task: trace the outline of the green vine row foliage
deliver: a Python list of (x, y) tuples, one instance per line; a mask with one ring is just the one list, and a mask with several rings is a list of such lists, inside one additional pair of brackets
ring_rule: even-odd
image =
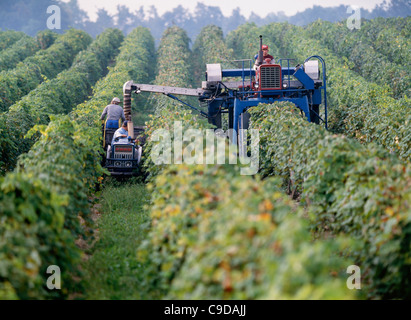
[(247, 176), (241, 176), (237, 166), (231, 165), (174, 165), (166, 168), (155, 180), (150, 213), (152, 221), (148, 238), (138, 250), (138, 258), (149, 267), (145, 268), (147, 284), (158, 296), (173, 299), (352, 299), (354, 294), (346, 288), (344, 276), (341, 272), (349, 262), (337, 254), (348, 242), (339, 240), (312, 242), (306, 219), (302, 218), (302, 211), (279, 189), (278, 180), (268, 179), (264, 181)]
[(285, 55), (293, 57), (302, 62), (311, 55), (320, 55), (325, 59), (327, 66), (327, 77), (329, 102), (330, 108), (329, 113), (329, 129), (337, 133), (343, 133), (355, 138), (364, 143), (376, 142), (391, 152), (397, 154), (403, 161), (409, 161), (411, 154), (411, 124), (410, 99), (406, 97), (398, 100), (392, 98), (389, 87), (370, 83), (354, 72), (350, 70), (346, 60), (337, 58), (332, 52), (317, 40), (311, 39), (302, 28), (286, 24), (271, 24), (263, 27), (276, 44), (281, 45), (281, 49)]
[(25, 36), (24, 32), (11, 30), (6, 30), (8, 31), (0, 31), (0, 52), (8, 48)]
[[(159, 143), (151, 140), (152, 134), (159, 129), (164, 129), (173, 132), (175, 121), (180, 121), (184, 130), (190, 128), (211, 128), (207, 121), (199, 116), (194, 114), (180, 103), (162, 95), (156, 94), (150, 95), (150, 102), (155, 112), (147, 123), (146, 135), (148, 139), (145, 145), (142, 160), (143, 164), (142, 169), (147, 181), (152, 181), (156, 175), (164, 169), (165, 165), (155, 165), (151, 157), (152, 148)], [(158, 51), (158, 63), (157, 74), (154, 83), (160, 85), (183, 87), (190, 87), (193, 81), (192, 72), (193, 68), (190, 57), (192, 55), (189, 49), (189, 40), (185, 31), (180, 28), (174, 26), (166, 30), (163, 35)]]
[[(209, 124), (207, 120), (197, 114), (195, 114), (190, 110), (185, 110), (183, 106), (173, 105), (169, 105), (160, 111), (155, 116), (151, 116), (151, 120), (146, 123), (147, 127), (146, 132), (147, 139), (142, 157), (142, 171), (147, 182), (153, 182), (156, 176), (162, 172), (168, 165), (166, 164), (155, 164), (151, 156), (153, 149), (160, 144), (158, 141), (153, 141), (152, 138), (155, 131), (160, 129), (167, 130), (170, 134), (171, 143), (170, 148), (174, 143), (175, 138), (173, 133), (177, 122), (181, 124), (182, 132), (194, 128), (203, 130), (215, 128), (213, 125)], [(166, 150), (170, 152), (173, 163), (175, 156), (173, 150)], [(183, 149), (190, 143), (188, 142), (183, 143)]]
[(53, 44), (57, 37), (57, 34), (49, 30), (45, 30), (38, 33), (35, 39), (26, 35), (25, 35), (19, 40), (11, 46), (4, 50), (0, 52), (0, 72), (2, 71), (9, 70), (15, 68), (18, 63), (22, 61), (28, 57), (33, 55), (41, 49), (44, 50), (48, 48)]
[[(202, 29), (200, 33), (197, 37), (193, 46), (193, 51), (194, 61), (193, 59), (194, 77), (199, 88), (202, 86), (202, 81), (205, 81), (206, 68), (207, 64), (221, 64), (222, 69), (239, 68), (242, 64), (233, 62), (234, 59), (233, 50), (228, 48), (225, 42), (222, 29), (214, 25), (208, 25)], [(222, 117), (222, 128), (228, 128), (228, 118), (224, 114)], [(207, 113), (208, 112), (208, 108), (207, 104), (200, 104), (201, 110)], [(250, 66), (247, 62), (244, 66)]]
[(378, 36), (375, 42), (374, 48), (378, 51), (386, 56), (393, 62), (401, 66), (405, 67), (410, 65), (411, 61), (411, 37), (406, 37), (399, 33), (394, 33), (396, 29), (384, 29)]
[(0, 52), (0, 71), (8, 70), (9, 69), (13, 69), (19, 62), (32, 55), (36, 53), (40, 48), (35, 39), (28, 36), (24, 36), (12, 46)]
[(410, 30), (411, 26), (411, 20), (410, 16), (405, 18), (390, 18), (386, 19), (382, 18), (378, 18), (371, 20), (362, 21), (360, 32), (362, 36), (362, 39), (366, 39), (372, 45), (374, 49), (387, 57), (391, 61), (404, 67), (409, 67), (411, 60), (411, 34)]
[(348, 235), (361, 245), (351, 253), (366, 276), (369, 297), (380, 298), (402, 298), (411, 297), (409, 273), (411, 269), (410, 259), (411, 219), (411, 166), (402, 164), (397, 158), (373, 143), (364, 145), (340, 135), (335, 135), (318, 126), (308, 123), (294, 105), (284, 104), (263, 105), (250, 109), (252, 128), (260, 131), (261, 176), (265, 177), (270, 176), (280, 176), (294, 193), (300, 193), (303, 202), (309, 205), (311, 224), (316, 230)]
[(36, 139), (26, 139), (25, 136), (30, 129), (38, 124), (48, 124), (50, 114), (67, 114), (77, 105), (83, 102), (91, 93), (92, 87), (101, 77), (105, 75), (109, 62), (118, 54), (118, 49), (122, 42), (124, 37), (121, 31), (117, 29), (108, 29), (100, 34), (88, 48), (77, 55), (71, 68), (62, 72), (54, 79), (44, 82), (14, 105), (10, 107), (8, 112), (4, 114), (0, 121), (5, 122), (3, 125), (5, 134), (0, 138), (0, 153), (2, 157), (1, 169), (2, 173), (13, 169), (17, 161), (18, 156), (23, 153), (28, 152), (35, 140)]
[(46, 275), (46, 266), (64, 263), (66, 259), (78, 261), (79, 256), (70, 233), (63, 226), (65, 213), (64, 206), (67, 202), (66, 198), (51, 192), (42, 182), (19, 174), (9, 174), (6, 179), (0, 178), (1, 187), (0, 198), (0, 212), (2, 219), (0, 226), (0, 267), (0, 299), (41, 299), (46, 293), (43, 287), (47, 281), (39, 275)]
[[(255, 23), (247, 23), (234, 30), (229, 33), (226, 38), (227, 47), (233, 51), (234, 58), (241, 60), (242, 59), (251, 59), (253, 60), (255, 55), (259, 53), (259, 36), (262, 35), (263, 37), (263, 44), (269, 45), (269, 54), (273, 56), (276, 61), (280, 58), (282, 58), (278, 45), (265, 33), (263, 29), (259, 28)], [(252, 61), (251, 67), (254, 65), (254, 61)], [(245, 67), (249, 67), (249, 65), (245, 65)]]
[(226, 46), (223, 35), (223, 31), (220, 27), (213, 25), (208, 25), (202, 29), (200, 33), (197, 37), (193, 46), (193, 53), (194, 59), (193, 63), (194, 67), (194, 78), (197, 84), (201, 86), (201, 81), (205, 81), (206, 64), (213, 64), (217, 63), (222, 64), (222, 69), (232, 67), (229, 60), (233, 60), (233, 51)]
[[(190, 38), (187, 35), (186, 31), (176, 26), (172, 26), (164, 31), (157, 53), (157, 64), (156, 77), (154, 84), (163, 86), (186, 87), (190, 88), (194, 86), (193, 71), (193, 55), (189, 47)], [(180, 104), (161, 94), (152, 94), (149, 99), (151, 110), (147, 110), (158, 114), (163, 108), (168, 108), (173, 105)], [(184, 97), (180, 97), (184, 101), (191, 101)]]
[(92, 38), (87, 33), (79, 30), (71, 29), (63, 35), (59, 37), (52, 46), (45, 50), (41, 50), (35, 55), (26, 59), (21, 63), (18, 64), (16, 68), (11, 70), (0, 72), (0, 111), (7, 111), (9, 107), (38, 86), (41, 83), (48, 79), (51, 79), (64, 70), (70, 67), (76, 55), (82, 50), (86, 49), (88, 45), (92, 42)]
[(36, 38), (38, 44), (40, 48), (40, 49), (44, 50), (49, 48), (49, 47), (55, 43), (56, 39), (60, 37), (60, 35), (50, 30), (42, 30), (37, 33)]
[[(389, 85), (395, 98), (400, 98), (405, 95), (410, 96), (411, 92), (411, 67), (405, 60), (398, 64), (392, 63), (388, 58), (375, 50), (370, 42), (362, 35), (361, 30), (350, 31), (344, 23), (333, 23), (319, 20), (311, 24), (306, 27), (307, 33), (314, 39), (319, 39), (330, 49), (339, 56), (345, 56), (348, 60), (348, 64), (352, 70), (356, 71), (369, 81), (374, 82), (380, 85)], [(402, 50), (409, 53), (410, 46), (405, 46)], [(394, 38), (393, 34), (390, 38)]]
[[(78, 289), (73, 281), (73, 276), (79, 276), (78, 263), (80, 263), (81, 251), (75, 244), (75, 239), (92, 235), (87, 227), (90, 223), (88, 198), (87, 194), (88, 188), (102, 171), (99, 167), (98, 156), (93, 150), (93, 141), (87, 137), (88, 128), (71, 122), (67, 115), (52, 121), (49, 126), (41, 129), (42, 137), (22, 159), (17, 172), (11, 173), (0, 179), (0, 208), (2, 219), (0, 234), (1, 269), (0, 274), (0, 294), (9, 296), (13, 295), (21, 299), (44, 299), (65, 298), (70, 293)], [(48, 275), (46, 271), (51, 264), (61, 268), (61, 290), (49, 291), (46, 286)], [(80, 226), (80, 216), (84, 225)]]
[[(88, 196), (90, 189), (94, 189), (95, 184), (104, 172), (100, 165), (101, 133), (98, 119), (103, 107), (87, 110), (86, 104), (81, 104), (72, 112), (71, 116), (52, 116), (48, 126), (37, 126), (36, 130), (40, 131), (41, 136), (28, 153), (22, 156), (19, 161), (17, 172), (7, 174), (4, 178), (0, 178), (0, 212), (3, 219), (0, 225), (0, 298), (42, 299), (65, 298), (71, 293), (82, 291), (81, 285), (76, 283), (72, 278), (81, 276), (78, 269), (82, 251), (75, 245), (76, 238), (92, 236), (88, 227), (91, 223)], [(130, 66), (143, 67), (134, 71), (136, 75), (143, 70), (149, 70), (153, 66), (144, 67), (146, 61), (151, 61), (152, 57), (148, 54), (151, 48), (154, 52), (154, 39), (146, 28), (136, 28), (124, 41), (117, 59), (117, 64), (104, 79), (100, 80), (94, 91), (96, 95), (94, 102), (108, 94), (112, 99), (111, 92), (115, 87), (105, 89), (102, 85), (107, 80), (119, 80), (120, 92), (124, 83), (129, 79)], [(60, 266), (62, 274), (62, 290), (50, 291), (45, 286), (47, 278), (46, 270), (49, 265)], [(141, 77), (142, 82), (149, 80)], [(98, 87), (101, 91), (95, 92)]]
[(371, 20), (363, 20), (362, 26), (362, 30), (369, 36), (372, 41), (376, 40), (381, 32), (388, 29), (394, 29), (401, 35), (407, 38), (411, 37), (411, 31), (410, 27), (411, 25), (411, 21), (410, 17), (400, 17), (386, 18), (378, 17)]
[[(109, 67), (109, 73), (94, 86), (92, 98), (86, 102), (78, 105), (70, 115), (75, 121), (83, 123), (88, 126), (100, 129), (100, 116), (104, 109), (111, 101), (115, 97), (123, 98), (123, 87), (126, 82), (132, 80), (137, 83), (149, 83), (154, 79), (155, 69), (155, 48), (154, 39), (150, 32), (147, 28), (137, 27), (125, 38), (122, 45), (114, 67)], [(140, 110), (142, 104), (144, 103), (141, 97), (134, 95), (132, 103), (133, 112)]]
[(36, 143), (28, 153), (23, 155), (19, 160), (17, 172), (26, 174), (32, 177), (36, 177), (58, 194), (66, 194), (70, 200), (66, 205), (64, 227), (71, 232), (74, 237), (87, 236), (87, 231), (79, 222), (80, 216), (87, 225), (90, 224), (89, 211), (88, 190), (94, 188), (97, 178), (101, 176), (102, 171), (99, 160), (96, 144), (99, 137), (91, 137), (88, 133), (89, 129), (80, 123), (76, 123), (70, 120), (68, 115), (53, 118), (48, 126), (38, 126), (37, 128), (43, 137)]

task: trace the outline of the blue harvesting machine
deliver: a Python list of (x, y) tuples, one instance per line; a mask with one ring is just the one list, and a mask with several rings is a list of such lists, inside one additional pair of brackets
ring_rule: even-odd
[[(262, 36), (260, 36), (260, 49), (257, 60), (236, 60), (240, 67), (236, 69), (222, 69), (220, 64), (207, 64), (205, 79), (202, 83), (202, 87), (198, 89), (161, 86), (146, 84), (136, 84), (132, 81), (126, 82), (123, 89), (124, 97), (124, 109), (127, 120), (131, 120), (131, 93), (150, 92), (161, 93), (197, 111), (218, 128), (222, 128), (222, 114), (228, 114), (228, 129), (232, 129), (233, 134), (230, 140), (234, 143), (239, 143), (241, 129), (248, 129), (249, 119), (248, 109), (261, 104), (269, 104), (283, 101), (290, 102), (296, 105), (306, 117), (307, 121), (324, 125), (327, 129), (327, 103), (326, 80), (326, 65), (324, 59), (319, 56), (308, 57), (303, 63), (295, 66), (290, 66), (292, 59), (281, 59), (275, 64), (267, 63), (263, 60), (262, 43)], [(207, 112), (193, 106), (179, 99), (178, 95), (198, 97), (200, 104), (207, 104)]]

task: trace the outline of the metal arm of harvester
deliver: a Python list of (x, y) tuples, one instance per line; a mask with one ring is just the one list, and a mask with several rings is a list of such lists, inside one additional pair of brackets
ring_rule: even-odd
[[(208, 117), (208, 114), (190, 105), (176, 97), (175, 95), (179, 95), (196, 97), (201, 100), (213, 99), (213, 95), (222, 87), (234, 89), (238, 89), (239, 86), (244, 86), (244, 80), (240, 81), (223, 82), (223, 72), (220, 64), (207, 64), (207, 81), (202, 81), (202, 88), (188, 88), (165, 86), (146, 84), (137, 84), (132, 81), (126, 82), (123, 87), (124, 101), (124, 109), (126, 120), (131, 121), (131, 95), (133, 92), (137, 94), (142, 92), (161, 93), (197, 111), (203, 116)], [(237, 70), (237, 74), (230, 74), (230, 76), (249, 76), (254, 75), (254, 71), (248, 70), (241, 72)]]
[(208, 118), (208, 114), (192, 106), (181, 100), (174, 95), (192, 96), (200, 98), (205, 94), (206, 90), (198, 88), (197, 89), (165, 86), (154, 85), (144, 84), (136, 84), (132, 81), (129, 81), (124, 84), (123, 90), (124, 98), (124, 110), (126, 118), (129, 112), (131, 116), (131, 93), (136, 92), (134, 93), (138, 94), (142, 92), (161, 93), (197, 111), (204, 116)]
[(194, 96), (199, 97), (204, 93), (204, 90), (199, 88), (195, 89), (189, 88), (185, 88), (165, 86), (154, 85), (144, 84), (136, 84), (131, 81), (125, 82), (125, 84), (123, 89), (124, 93), (129, 92), (133, 92), (137, 93), (144, 92), (161, 93), (166, 95), (170, 94), (190, 96)]

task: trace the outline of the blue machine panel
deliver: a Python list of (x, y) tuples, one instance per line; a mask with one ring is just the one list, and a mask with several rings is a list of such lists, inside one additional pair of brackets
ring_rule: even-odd
[(294, 74), (294, 75), (303, 85), (306, 89), (310, 90), (314, 90), (314, 82), (300, 67)]

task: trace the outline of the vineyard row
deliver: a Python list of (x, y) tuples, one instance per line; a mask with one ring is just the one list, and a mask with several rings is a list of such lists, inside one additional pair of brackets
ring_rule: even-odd
[[(0, 277), (0, 298), (43, 299), (67, 297), (69, 293), (74, 291), (73, 276), (79, 275), (78, 265), (81, 257), (81, 250), (74, 244), (77, 238), (91, 236), (91, 224), (88, 194), (103, 173), (100, 163), (100, 131), (95, 110), (84, 110), (84, 106), (80, 106), (72, 112), (73, 121), (67, 116), (52, 117), (50, 124), (41, 130), (41, 137), (31, 149), (19, 162), (18, 169), (0, 179), (0, 213), (3, 218), (0, 227), (1, 272)], [(116, 65), (107, 76), (95, 86), (101, 90), (100, 83), (104, 83), (107, 78), (124, 80), (130, 76), (125, 66), (140, 65), (144, 68), (150, 53), (150, 48), (154, 48), (154, 40), (147, 29), (137, 27), (125, 40), (120, 50)], [(57, 265), (61, 267), (63, 290), (53, 292), (44, 289), (47, 279), (46, 268), (51, 265)], [(92, 125), (87, 122), (89, 112), (94, 112)], [(95, 95), (100, 96), (106, 93), (95, 91)], [(79, 216), (82, 217), (83, 225), (80, 225)], [(149, 81), (143, 75), (141, 81)]]
[(80, 51), (85, 49), (92, 42), (92, 38), (87, 33), (79, 30), (71, 29), (63, 35), (58, 37), (53, 45), (47, 49), (38, 51), (35, 55), (27, 58), (14, 69), (0, 72), (0, 111), (7, 111), (9, 107), (38, 86), (41, 83), (48, 79), (52, 79), (62, 71), (70, 67), (75, 57)]
[(0, 139), (1, 173), (12, 170), (15, 166), (19, 155), (28, 151), (36, 140), (24, 137), (36, 125), (47, 125), (50, 115), (67, 114), (77, 105), (87, 99), (91, 92), (93, 86), (105, 73), (110, 62), (116, 55), (123, 39), (123, 35), (120, 30), (108, 29), (97, 37), (87, 49), (78, 54), (70, 68), (60, 73), (54, 79), (44, 82), (15, 104), (10, 107), (8, 111), (0, 116), (0, 127), (4, 133)]

